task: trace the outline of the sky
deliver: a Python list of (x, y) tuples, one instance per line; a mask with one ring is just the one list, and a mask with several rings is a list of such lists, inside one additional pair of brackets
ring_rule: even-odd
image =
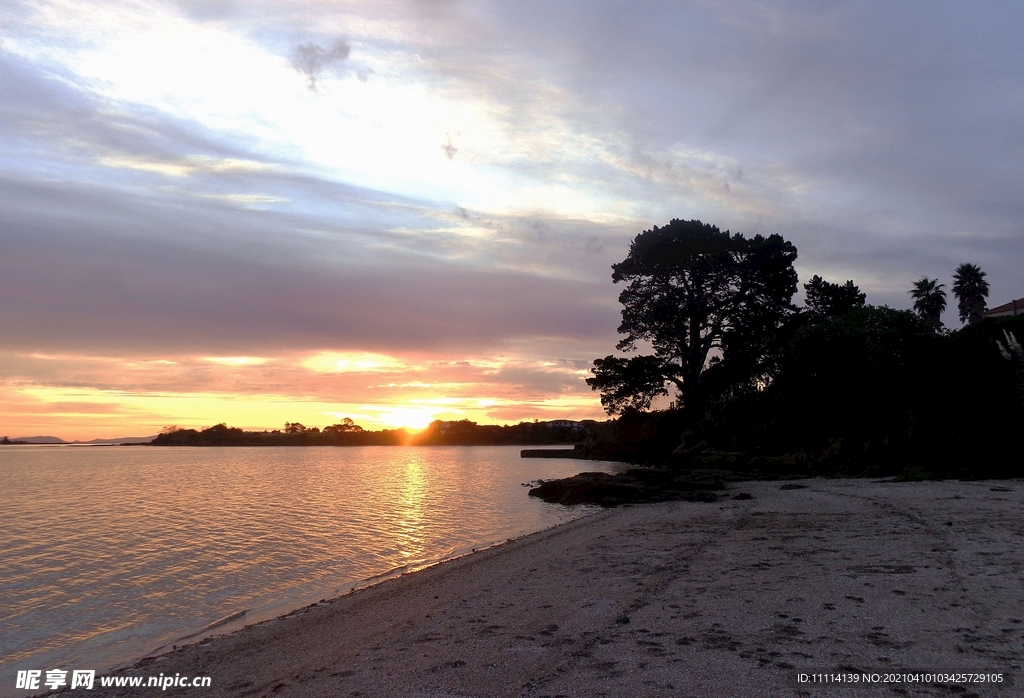
[[(1024, 5), (1018, 2), (697, 0), (690, 2), (340, 0), (2, 0), (0, 24), (0, 435), (54, 435), (69, 439), (153, 434), (170, 426), (199, 428), (221, 422), (250, 429), (279, 428), (287, 421), (322, 427), (348, 417), (367, 428), (423, 426), (432, 419), (470, 419), (482, 423), (605, 416), (585, 382), (592, 361), (613, 351), (620, 311), (609, 271), (639, 232), (675, 219), (699, 219), (745, 235), (779, 233), (796, 245), (801, 283), (816, 273), (838, 283), (852, 278), (876, 305), (908, 308), (911, 282), (926, 275), (950, 286), (956, 265), (973, 262), (987, 272), (993, 306), (1024, 295), (1020, 272), (1024, 258)], [(954, 301), (943, 321), (958, 328)]]

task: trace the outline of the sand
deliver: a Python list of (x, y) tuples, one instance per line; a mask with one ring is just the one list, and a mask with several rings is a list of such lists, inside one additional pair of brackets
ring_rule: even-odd
[[(804, 489), (780, 489), (779, 481), (734, 484), (729, 495), (747, 491), (753, 498), (709, 503), (678, 502), (632, 506), (606, 511), (369, 588), (127, 668), (126, 675), (209, 675), (211, 689), (169, 689), (161, 694), (203, 696), (573, 696), (1024, 696), (1024, 481), (900, 483), (818, 479), (800, 481)], [(817, 685), (797, 682), (797, 673), (913, 671), (1003, 672), (1005, 682), (952, 688), (925, 684)], [(156, 695), (149, 689), (96, 691), (105, 695)]]

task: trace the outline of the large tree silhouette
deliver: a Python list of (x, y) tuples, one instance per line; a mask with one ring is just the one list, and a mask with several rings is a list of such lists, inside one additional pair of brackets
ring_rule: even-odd
[(938, 331), (942, 328), (941, 313), (946, 309), (946, 294), (944, 290), (944, 284), (939, 284), (937, 279), (930, 279), (923, 277), (914, 283), (910, 294), (914, 300), (913, 307), (914, 311), (931, 326), (933, 330)]
[[(618, 298), (623, 307), (619, 333), (625, 335), (616, 348), (627, 353), (648, 344), (655, 353), (627, 358), (612, 355), (596, 360), (587, 384), (601, 393), (602, 404), (611, 415), (628, 408), (647, 409), (655, 397), (667, 394), (672, 385), (687, 406), (700, 402), (700, 379), (713, 349), (741, 345), (748, 349), (766, 345), (763, 338), (775, 330), (785, 316), (794, 310), (791, 301), (798, 280), (793, 265), (798, 251), (779, 235), (746, 237), (697, 221), (672, 220), (667, 226), (644, 231), (633, 240), (627, 258), (613, 267), (613, 282), (628, 284)], [(730, 335), (743, 336), (743, 342), (726, 342)]]
[(986, 274), (976, 265), (965, 263), (956, 268), (954, 275), (954, 283), (951, 290), (958, 301), (959, 318), (962, 324), (974, 324), (982, 319), (986, 306), (986, 301), (989, 291), (989, 283), (985, 280)]

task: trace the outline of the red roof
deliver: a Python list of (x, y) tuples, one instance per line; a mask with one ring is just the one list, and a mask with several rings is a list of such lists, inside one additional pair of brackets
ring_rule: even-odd
[(1001, 315), (1008, 314), (1015, 315), (1019, 314), (1024, 315), (1024, 297), (999, 306), (986, 310), (984, 314), (986, 316)]

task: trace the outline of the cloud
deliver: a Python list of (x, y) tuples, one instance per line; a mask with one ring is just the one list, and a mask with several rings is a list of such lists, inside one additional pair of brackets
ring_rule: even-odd
[(189, 16), (199, 20), (225, 20), (235, 14), (237, 8), (234, 0), (176, 0), (177, 4), (183, 12)]
[(292, 50), (289, 61), (291, 67), (306, 76), (308, 80), (308, 86), (311, 91), (317, 91), (317, 81), (322, 71), (345, 61), (350, 56), (350, 46), (343, 40), (338, 39), (328, 49), (311, 42), (297, 45)]
[(450, 135), (449, 135), (445, 144), (441, 145), (441, 150), (449, 160), (453, 160), (459, 149), (453, 145), (451, 139)]
[(417, 370), (418, 367), (411, 366), (400, 360), (387, 355), (364, 352), (351, 352), (347, 353), (333, 352), (323, 352), (309, 358), (302, 362), (302, 366), (312, 371), (323, 373), (396, 373), (404, 371)]
[(260, 357), (236, 356), (234, 357), (205, 357), (204, 360), (212, 363), (236, 367), (260, 365), (267, 363), (270, 359)]
[[(264, 350), (342, 348), (388, 353), (394, 349), (457, 347), (480, 350), (530, 338), (574, 338), (585, 341), (608, 335), (617, 323), (614, 286), (607, 282), (602, 259), (591, 260), (600, 278), (564, 278), (554, 266), (547, 274), (511, 262), (533, 252), (527, 244), (511, 240), (505, 269), (477, 255), (452, 260), (429, 239), (373, 232), (296, 213), (249, 210), (215, 200), (182, 201), (179, 197), (141, 197), (98, 186), (21, 181), (0, 177), (0, 206), (5, 212), (0, 231), (5, 254), (0, 257), (0, 297), (13, 300), (0, 305), (0, 323), (19, 331), (3, 333), (0, 343), (34, 351), (80, 349), (154, 352), (164, 348), (202, 352), (208, 356), (251, 356)], [(567, 235), (555, 248), (571, 251), (573, 238)], [(496, 254), (492, 243), (480, 252)]]
[[(994, 293), (1009, 297), (1024, 250), (1019, 224), (1024, 208), (1013, 184), (1024, 174), (1024, 139), (1019, 128), (1024, 104), (1014, 78), (1024, 67), (1024, 51), (1008, 27), (1024, 19), (1022, 8), (1008, 3), (974, 12), (953, 4), (867, 2), (822, 6), (804, 2), (712, 2), (652, 5), (624, 16), (613, 3), (563, 4), (538, 18), (537, 3), (491, 6), (491, 23), (522, 39), (517, 51), (521, 63), (536, 59), (546, 78), (570, 92), (577, 107), (571, 114), (582, 133), (620, 133), (614, 164), (624, 194), (632, 188), (656, 223), (672, 217), (696, 217), (742, 232), (780, 232), (799, 246), (801, 278), (830, 268), (836, 278), (870, 280), (869, 300), (907, 307), (906, 288), (914, 277), (948, 275), (961, 259), (985, 258), (982, 264), (1001, 285)], [(710, 155), (705, 164), (692, 155)]]

